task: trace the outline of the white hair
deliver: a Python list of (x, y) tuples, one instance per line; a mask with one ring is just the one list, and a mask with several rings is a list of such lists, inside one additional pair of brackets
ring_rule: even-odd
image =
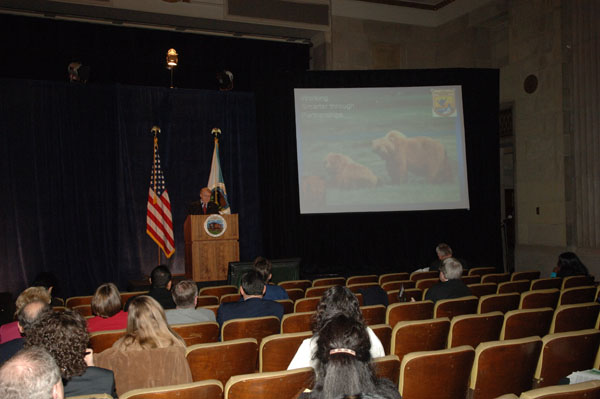
[(31, 347), (20, 351), (5, 363), (0, 369), (0, 397), (4, 399), (20, 399), (24, 398), (33, 399), (52, 399), (53, 395), (53, 388), (61, 379), (60, 371), (53, 357), (44, 349), (40, 347)]
[(462, 265), (459, 261), (454, 258), (446, 258), (442, 263), (442, 265), (439, 270), (441, 271), (448, 280), (460, 279), (462, 275), (463, 269)]

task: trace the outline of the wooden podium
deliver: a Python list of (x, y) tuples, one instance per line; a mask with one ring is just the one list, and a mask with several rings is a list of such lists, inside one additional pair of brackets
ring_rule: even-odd
[(239, 261), (239, 243), (238, 214), (232, 214), (230, 215), (220, 215), (225, 219), (227, 227), (223, 234), (218, 237), (213, 237), (206, 232), (204, 226), (206, 219), (213, 215), (188, 215), (184, 224), (185, 252), (185, 273), (188, 278), (192, 278), (195, 281), (204, 281), (227, 280), (228, 264), (233, 261)]

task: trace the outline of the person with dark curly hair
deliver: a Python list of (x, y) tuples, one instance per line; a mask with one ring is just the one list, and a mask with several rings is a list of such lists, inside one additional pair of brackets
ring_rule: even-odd
[(89, 339), (86, 320), (77, 312), (67, 310), (63, 312), (49, 312), (41, 316), (35, 324), (27, 333), (25, 337), (25, 348), (37, 346), (44, 348), (52, 355), (60, 369), (66, 397), (73, 396), (105, 393), (116, 397), (114, 376), (112, 371), (97, 367), (93, 367), (91, 363), (91, 351), (88, 347)]
[(315, 356), (317, 361), (315, 385), (310, 395), (310, 399), (333, 399), (349, 395), (353, 396), (363, 394), (376, 394), (388, 399), (399, 399), (400, 397), (397, 386), (387, 379), (378, 379), (372, 366), (370, 349), (371, 343), (367, 331), (362, 323), (354, 318), (339, 313), (325, 321), (319, 332)]
[(559, 277), (561, 278), (573, 276), (577, 276), (581, 275), (585, 276), (589, 275), (588, 269), (582, 262), (576, 254), (572, 252), (565, 252), (560, 254), (558, 258), (557, 265), (553, 271), (551, 277)]
[(115, 284), (111, 283), (105, 283), (98, 287), (91, 301), (91, 311), (96, 316), (87, 320), (89, 332), (103, 331), (110, 330), (125, 329), (127, 325), (127, 313), (122, 310), (122, 304), (119, 291)]
[(332, 318), (342, 314), (360, 324), (369, 338), (370, 344), (370, 353), (373, 358), (385, 356), (385, 351), (379, 339), (369, 327), (365, 324), (357, 298), (347, 287), (335, 286), (330, 288), (323, 294), (316, 311), (312, 324), (313, 337), (304, 340), (289, 365), (288, 370), (306, 367), (311, 367), (316, 368), (318, 362), (316, 358), (317, 342), (321, 330)]

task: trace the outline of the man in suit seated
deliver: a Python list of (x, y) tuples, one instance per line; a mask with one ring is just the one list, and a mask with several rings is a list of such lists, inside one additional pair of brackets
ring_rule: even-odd
[(217, 315), (217, 321), (221, 327), (228, 320), (242, 318), (247, 318), (269, 316), (275, 316), (282, 319), (284, 311), (282, 305), (274, 301), (262, 299), (266, 289), (262, 275), (258, 272), (254, 270), (250, 270), (242, 277), (240, 289), (240, 293), (243, 299), (242, 301), (229, 303), (222, 303), (219, 307)]
[(447, 258), (441, 264), (439, 276), (440, 282), (437, 283), (428, 290), (425, 296), (425, 300), (432, 300), (434, 303), (439, 300), (446, 299), (453, 299), (472, 295), (472, 294), (466, 285), (462, 282), (461, 278), (463, 269), (460, 262), (453, 258)]
[(215, 321), (215, 315), (210, 309), (196, 308), (198, 293), (198, 288), (196, 283), (191, 280), (183, 280), (176, 284), (172, 291), (172, 296), (176, 305), (176, 309), (166, 310), (166, 315), (167, 321), (169, 325), (195, 323), (209, 321)]
[(200, 192), (200, 196), (201, 200), (190, 203), (188, 211), (189, 215), (198, 215), (219, 214), (219, 207), (217, 203), (211, 201), (211, 190), (207, 187), (203, 187)]
[[(25, 336), (40, 316), (47, 312), (51, 311), (50, 306), (45, 302), (40, 300), (36, 300), (26, 305), (17, 313), (18, 327), (21, 334)], [(0, 344), (0, 366), (24, 347), (25, 338), (18, 338), (2, 344)]]
[[(151, 287), (148, 293), (146, 294), (156, 300), (165, 310), (177, 308), (170, 291), (172, 283), (172, 275), (169, 269), (166, 265), (157, 265), (152, 271), (149, 280)], [(129, 306), (134, 297), (130, 297), (127, 301), (124, 307), (124, 311), (128, 311)]]

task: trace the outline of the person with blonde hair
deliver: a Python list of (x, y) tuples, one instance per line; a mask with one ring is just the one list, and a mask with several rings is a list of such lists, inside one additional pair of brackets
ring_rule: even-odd
[(88, 331), (91, 332), (111, 330), (124, 329), (127, 327), (127, 313), (122, 310), (122, 304), (119, 291), (115, 284), (111, 283), (105, 283), (98, 287), (91, 301), (91, 309), (95, 317), (88, 319)]
[(164, 310), (156, 300), (148, 296), (143, 295), (134, 298), (131, 302), (128, 311), (128, 321), (125, 335), (115, 342), (112, 347), (94, 356), (94, 364), (114, 371), (118, 395), (133, 389), (188, 383), (192, 382), (192, 376), (185, 355), (185, 341), (171, 329), (167, 323)]
[[(22, 292), (17, 298), (15, 305), (16, 306), (15, 317), (16, 318), (20, 311), (28, 304), (35, 301), (41, 301), (48, 304), (51, 304), (51, 297), (49, 291), (44, 287), (29, 287)], [(18, 322), (14, 321), (0, 326), (0, 344), (22, 337), (18, 327)]]

